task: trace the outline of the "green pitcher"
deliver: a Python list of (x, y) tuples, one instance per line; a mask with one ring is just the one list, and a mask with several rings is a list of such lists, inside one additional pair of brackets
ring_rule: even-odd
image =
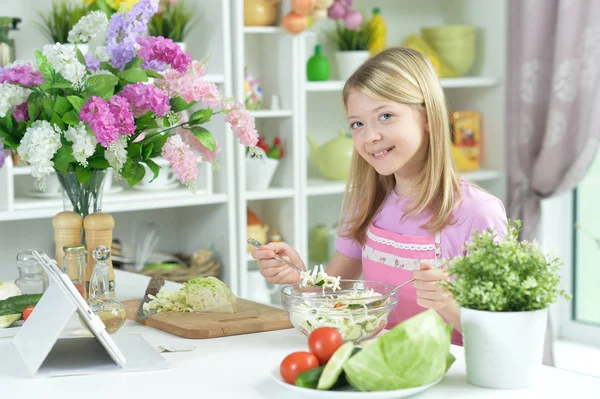
[(307, 76), (308, 81), (327, 81), (330, 76), (330, 63), (327, 57), (322, 54), (322, 49), (320, 45), (316, 45), (314, 55), (308, 60), (306, 68)]

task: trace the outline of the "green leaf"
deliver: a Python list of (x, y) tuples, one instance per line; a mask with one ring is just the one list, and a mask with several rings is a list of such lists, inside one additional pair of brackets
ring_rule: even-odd
[(154, 144), (151, 142), (143, 146), (142, 152), (143, 158), (146, 162), (151, 157), (153, 150)]
[(87, 78), (86, 85), (84, 92), (87, 96), (97, 96), (102, 98), (107, 101), (111, 99), (109, 98), (113, 95), (115, 86), (119, 81), (118, 77), (110, 75), (94, 75)]
[(127, 69), (119, 73), (119, 76), (126, 81), (130, 83), (147, 82), (148, 80), (146, 73), (141, 69), (139, 68), (135, 68), (133, 69)]
[(53, 159), (55, 169), (57, 169), (60, 173), (65, 174), (68, 170), (70, 163), (75, 163), (76, 161), (72, 153), (72, 146), (69, 144), (63, 144), (58, 150)]
[(213, 116), (213, 111), (209, 108), (205, 108), (207, 109), (201, 109), (195, 112), (190, 116), (189, 123), (191, 125), (203, 124), (209, 121), (210, 121), (212, 114)]
[(61, 118), (57, 113), (53, 113), (51, 118), (50, 121), (51, 123), (55, 124), (60, 127), (61, 130), (65, 130), (66, 126), (64, 122), (63, 122)]
[(149, 158), (153, 158), (161, 155), (162, 151), (162, 149), (165, 143), (169, 136), (170, 135), (164, 134), (158, 134), (153, 136), (148, 139), (145, 139), (144, 141), (146, 145), (152, 144), (152, 152)]
[(135, 186), (138, 182), (142, 180), (145, 174), (145, 169), (140, 163), (129, 158), (123, 167), (121, 174), (124, 178), (126, 178), (130, 187)]
[(42, 106), (45, 113), (48, 117), (49, 119), (54, 113), (54, 105), (53, 101), (49, 98), (43, 98), (42, 101)]
[(28, 107), (28, 111), (29, 119), (33, 121), (33, 120), (37, 120), (38, 117), (40, 112), (40, 108), (38, 104), (38, 99), (41, 99), (41, 97), (38, 93), (32, 92), (29, 96), (27, 101)]
[(143, 61), (139, 56), (137, 56), (125, 65), (125, 70), (129, 69), (133, 69), (138, 68), (142, 65)]
[(143, 70), (147, 76), (147, 77), (157, 79), (163, 79), (163, 75), (155, 71), (147, 69), (143, 69)]
[(53, 80), (53, 74), (54, 70), (47, 60), (47, 58), (43, 55), (41, 51), (37, 50), (35, 53), (36, 57), (36, 61), (38, 69), (42, 74), (46, 83), (52, 84)]
[(76, 165), (76, 175), (78, 180), (80, 184), (83, 184), (89, 181), (91, 177), (91, 171), (88, 169), (80, 165)]
[(154, 176), (152, 180), (150, 181), (153, 181), (159, 175), (160, 171), (160, 166), (152, 160), (149, 159), (145, 161), (146, 164), (153, 173)]
[(66, 123), (70, 125), (77, 126), (80, 122), (78, 114), (74, 111), (72, 110), (63, 115), (62, 120)]
[(77, 96), (72, 95), (67, 97), (68, 100), (71, 104), (75, 110), (78, 114), (85, 104), (85, 101), (81, 98)]
[(14, 126), (13, 123), (12, 114), (7, 112), (3, 119), (3, 123), (7, 130), (10, 132), (12, 131)]
[(196, 104), (196, 101), (192, 101), (191, 103), (188, 103), (180, 97), (176, 96), (172, 98), (171, 97), (170, 102), (171, 108), (173, 112), (179, 112), (187, 109), (191, 107)]
[(76, 49), (76, 56), (79, 62), (85, 66), (87, 65), (86, 62), (85, 58), (83, 54), (79, 48), (78, 46)]
[[(95, 154), (92, 157), (88, 158), (88, 164), (90, 168), (99, 169), (106, 169), (110, 167), (110, 166), (109, 162), (105, 159), (104, 155), (104, 151), (101, 151), (101, 153), (98, 153), (98, 149)], [(105, 147), (101, 147), (102, 149)]]
[(58, 82), (51, 85), (51, 88), (54, 89), (68, 89), (72, 87), (73, 86), (71, 82), (67, 81), (62, 81), (64, 82)]
[(60, 115), (61, 116), (65, 114), (65, 113), (73, 108), (71, 104), (67, 98), (60, 96), (59, 95), (56, 99), (54, 106), (54, 111)]
[(203, 127), (199, 126), (195, 126), (190, 129), (194, 136), (209, 150), (214, 152), (216, 148), (215, 141), (213, 136), (208, 130)]
[(150, 111), (144, 114), (135, 120), (136, 130), (141, 131), (143, 131), (149, 129), (157, 128), (158, 124), (155, 119), (152, 112)]
[(143, 158), (142, 151), (142, 145), (139, 141), (138, 143), (132, 143), (128, 146), (127, 151), (129, 157), (134, 158)]
[(2, 138), (3, 146), (4, 144), (4, 149), (16, 150), (20, 144), (20, 143), (16, 140), (8, 133), (0, 129), (0, 138)]

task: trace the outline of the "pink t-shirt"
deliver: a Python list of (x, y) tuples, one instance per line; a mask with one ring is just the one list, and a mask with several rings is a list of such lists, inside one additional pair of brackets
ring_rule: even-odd
[[(454, 223), (445, 227), (440, 233), (442, 256), (443, 260), (466, 254), (463, 248), (475, 230), (483, 231), (490, 227), (495, 229), (500, 238), (507, 233), (507, 217), (504, 205), (498, 198), (470, 184), (465, 180), (461, 180), (462, 196), (462, 202), (455, 211), (451, 219)], [(429, 232), (421, 227), (430, 219), (429, 211), (411, 218), (401, 219), (410, 200), (405, 198), (401, 198), (392, 190), (373, 222), (376, 227), (399, 234), (417, 236), (432, 236)], [(335, 246), (337, 251), (349, 257), (360, 259), (362, 253), (360, 244), (348, 238), (338, 237)]]

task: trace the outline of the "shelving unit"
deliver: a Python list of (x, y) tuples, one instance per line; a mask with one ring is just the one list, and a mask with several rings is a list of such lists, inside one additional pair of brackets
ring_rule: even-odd
[[(499, 84), (499, 79), (488, 77), (462, 77), (460, 78), (446, 78), (440, 79), (441, 86), (448, 89), (453, 88), (484, 88), (493, 87)], [(307, 92), (326, 92), (331, 91), (336, 92), (341, 91), (344, 85), (344, 81), (333, 80), (331, 81), (316, 82), (308, 81), (304, 84)]]

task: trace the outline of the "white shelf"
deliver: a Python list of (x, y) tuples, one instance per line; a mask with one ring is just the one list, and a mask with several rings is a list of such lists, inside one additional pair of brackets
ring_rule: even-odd
[(269, 188), (265, 190), (250, 191), (246, 191), (246, 199), (249, 201), (258, 200), (279, 199), (292, 198), (295, 194), (293, 188)]
[[(129, 211), (134, 211), (202, 205), (221, 204), (227, 203), (229, 197), (225, 194), (216, 194), (208, 195), (198, 191), (195, 196), (185, 187), (173, 190), (152, 192), (129, 190), (113, 195), (104, 195), (102, 205), (102, 212), (115, 213)], [(14, 211), (0, 211), (0, 221), (34, 219), (52, 217), (64, 209), (62, 198), (42, 199), (27, 197), (15, 197)]]
[(269, 110), (268, 109), (264, 110), (250, 111), (251, 116), (257, 119), (262, 118), (281, 118), (290, 117), (294, 114), (292, 110)]
[(489, 170), (478, 170), (480, 171), (467, 172), (463, 173), (459, 173), (460, 177), (473, 181), (473, 182), (494, 180), (499, 178), (503, 175), (499, 171)]
[(307, 181), (307, 188), (306, 192), (308, 196), (328, 195), (333, 194), (340, 194), (344, 193), (346, 183), (338, 181), (332, 181), (324, 179), (316, 178), (308, 178)]
[[(444, 78), (440, 80), (443, 88), (479, 88), (492, 87), (498, 84), (500, 80), (489, 77), (462, 77), (460, 78)], [(305, 83), (306, 91), (312, 92), (342, 91), (345, 81), (331, 81), (316, 82), (308, 81)]]
[(209, 82), (217, 84), (221, 84), (225, 82), (225, 78), (223, 74), (206, 74), (203, 79)]
[(285, 32), (283, 28), (276, 26), (252, 26), (248, 27), (244, 27), (243, 30), (245, 34), (279, 34)]

